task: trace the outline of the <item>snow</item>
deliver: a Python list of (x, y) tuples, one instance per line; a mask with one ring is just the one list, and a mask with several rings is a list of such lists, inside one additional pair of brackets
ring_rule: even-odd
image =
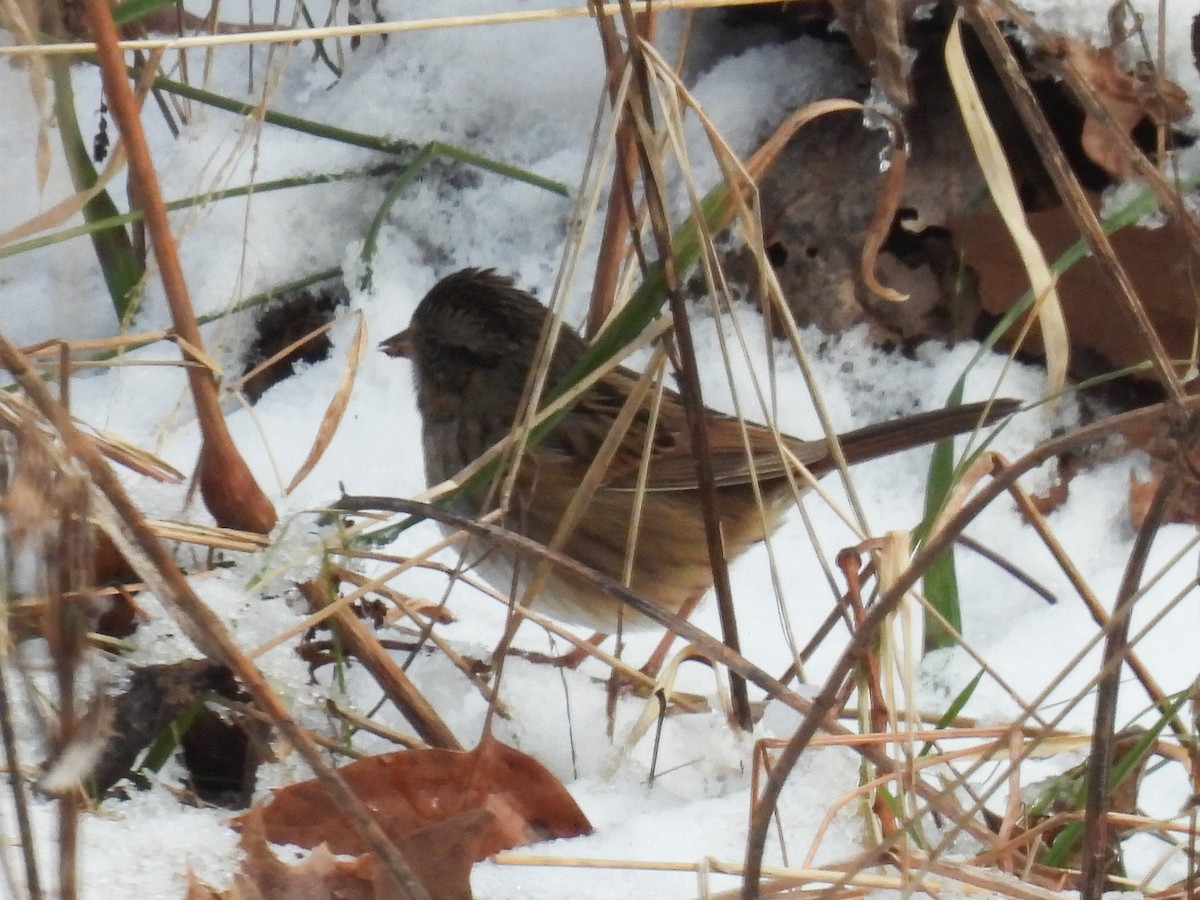
[[(439, 277), (464, 266), (495, 266), (544, 299), (551, 297), (574, 201), (499, 176), (440, 165), (399, 197), (381, 233), (371, 291), (357, 286), (362, 239), (384, 195), (379, 180), (361, 179), (218, 202), (172, 214), (197, 313), (217, 313), (247, 296), (324, 267), (345, 266), (352, 308), (331, 331), (332, 355), (270, 390), (252, 410), (229, 398), (228, 425), (249, 465), (280, 511), (282, 526), (269, 557), (250, 556), (193, 583), (247, 651), (261, 645), (305, 615), (286, 598), (287, 586), (315, 570), (327, 532), (314, 512), (340, 492), (414, 497), (425, 489), (417, 418), (407, 364), (371, 351), (362, 361), (346, 415), (320, 464), (290, 496), (282, 491), (306, 456), (340, 380), (356, 329), (365, 322), (371, 345), (404, 327), (418, 300)], [(605, 75), (593, 22), (579, 18), (544, 23), (437, 30), (365, 39), (338, 80), (303, 47), (189, 53), (192, 77), (211, 62), (210, 88), (241, 97), (253, 55), (256, 99), (269, 70), (271, 108), (344, 128), (421, 143), (438, 139), (579, 187)], [(716, 711), (666, 719), (654, 783), (648, 786), (653, 737), (625, 746), (644, 701), (623, 697), (609, 738), (599, 664), (561, 673), (515, 659), (507, 662), (502, 695), (511, 715), (495, 723), (499, 737), (534, 755), (564, 781), (597, 829), (593, 836), (520, 851), (601, 859), (741, 863), (749, 815), (753, 740), (790, 737), (797, 717), (773, 702), (752, 738), (731, 731), (716, 704), (711, 670), (685, 665), (679, 686), (713, 698)], [(985, 677), (963, 713), (985, 722), (1009, 723), (1030, 700), (1064, 728), (1087, 731), (1098, 655), (1095, 624), (1058, 566), (1008, 500), (1001, 499), (968, 532), (1053, 591), (1055, 606), (969, 551), (957, 552), (966, 635), (1000, 680)], [(188, 867), (211, 885), (226, 885), (237, 862), (236, 842), (225, 811), (189, 808), (170, 793), (171, 769), (150, 790), (107, 802), (83, 819), (83, 898), (181, 897)], [(380, 155), (192, 104), (189, 124), (174, 141), (151, 110), (144, 116), (167, 199), (303, 173), (344, 171), (379, 164)], [(772, 596), (771, 566), (778, 572), (795, 641), (801, 645), (827, 615), (831, 601), (822, 562), (859, 539), (828, 505), (812, 497), (805, 504), (819, 547), (794, 511), (774, 539), (731, 564), (745, 655), (768, 672), (783, 672), (793, 657)], [(820, 43), (806, 39), (722, 56), (719, 42), (700, 28), (701, 56), (713, 60), (690, 87), (732, 148), (751, 152), (770, 124), (810, 100), (848, 90), (855, 76)], [(833, 338), (804, 334), (824, 402), (840, 430), (942, 404), (979, 348), (924, 345), (912, 359), (870, 348), (862, 331)], [(81, 373), (71, 385), (74, 415), (150, 450), (185, 473), (193, 469), (200, 439), (181, 370), (133, 363), (177, 357), (175, 347), (158, 343), (126, 355), (127, 365)], [(111, 335), (117, 328), (87, 240), (74, 240), (0, 261), (4, 334), (17, 343)], [(1115, 457), (1078, 476), (1050, 525), (1104, 607), (1111, 607), (1134, 537), (1123, 506), (1130, 473), (1144, 471), (1143, 457)], [(1194, 528), (1168, 525), (1153, 546), (1146, 580), (1166, 570), (1135, 608), (1134, 633), (1159, 612), (1164, 618), (1137, 646), (1165, 692), (1192, 684), (1196, 641)], [(696, 873), (525, 867), (488, 862), (472, 874), (476, 897), (685, 897), (702, 892)], [(3, 231), (71, 192), (57, 149), (44, 193), (33, 191), (36, 117), (24, 69), (0, 65), (0, 95), (9, 99), (0, 152), (7, 161)], [(846, 749), (825, 748), (805, 753), (779, 804), (791, 864), (804, 858), (830, 810), (857, 787), (859, 761)], [(921, 519), (928, 449), (859, 466), (852, 482), (873, 535), (910, 528)], [(763, 339), (750, 309), (736, 310), (752, 358), (734, 354), (732, 387), (719, 360), (718, 328), (735, 343), (730, 321), (699, 312), (694, 325), (708, 405), (729, 410), (735, 390), (748, 416), (761, 419), (751, 384), (768, 373)], [(477, 740), (488, 704), (442, 655), (418, 657), (409, 673), (465, 745)], [(306, 665), (285, 644), (256, 660), (303, 725), (327, 730), (328, 670), (312, 685)], [(461, 584), (448, 599), (457, 621), (440, 632), (460, 653), (486, 659), (504, 629), (504, 608)], [(989, 354), (969, 371), (967, 400), (996, 394), (1037, 402), (1045, 388), (1044, 373)], [(980, 664), (960, 649), (924, 659), (917, 692), (923, 708), (940, 713), (978, 672)], [(781, 343), (774, 348), (781, 430), (807, 436), (820, 430), (796, 361)], [(1011, 460), (1078, 419), (1070, 399), (1019, 415), (992, 446)], [(165, 662), (195, 653), (151, 595), (137, 601), (153, 616), (131, 640), (133, 663)], [(851, 801), (820, 834), (815, 864), (852, 858), (867, 846), (863, 810)], [(1199, 94), (1185, 23), (1198, 11), (1194, 0), (1168, 1), (1168, 76)], [(210, 521), (183, 489), (122, 476), (149, 516)], [(1096, 35), (1104, 25), (1102, 5), (1026, 2), (1050, 26)], [(235, 375), (251, 319), (232, 315), (204, 329), (209, 351)], [(1164, 818), (1177, 815), (1189, 791), (1176, 766), (1148, 775), (1143, 804)], [(599, 226), (591, 227), (565, 308), (571, 322), (582, 318)], [(442, 574), (415, 568), (393, 582), (398, 591), (438, 600), (446, 588)], [(72, 74), (85, 132), (99, 105), (97, 72), (82, 64)], [(341, 704), (366, 712), (380, 692), (361, 667), (351, 667)], [(169, 319), (160, 287), (152, 277), (134, 331), (167, 328)], [(818, 686), (846, 642), (840, 626), (805, 665), (808, 679)], [(718, 171), (694, 122), (688, 148), (697, 184), (707, 190)], [(294, 754), (260, 773), (259, 792), (307, 776)], [(1124, 682), (1117, 723), (1150, 722), (1141, 688)], [(438, 538), (427, 524), (406, 532), (388, 552), (416, 554)], [(1147, 838), (1128, 844), (1130, 864), (1143, 871), (1156, 864), (1163, 846)], [(53, 845), (54, 805), (39, 800), (33, 809), (40, 844)], [(441, 16), (533, 5), (444, 0)], [(540, 651), (568, 649), (526, 625), (518, 645)], [(429, 7), (395, 1), (382, 5), (388, 19), (426, 17)], [(640, 663), (659, 636), (628, 635), (628, 657)], [(40, 759), (33, 720), (22, 718), (25, 762)], [(1046, 488), (1054, 472), (1046, 466), (1022, 482), (1031, 493)], [(839, 507), (847, 506), (846, 488), (833, 476), (823, 485)], [(711, 602), (693, 620), (712, 634), (719, 628)], [(375, 716), (386, 728), (408, 729), (387, 704)], [(678, 42), (678, 21), (667, 17), (664, 55)], [(381, 738), (364, 737), (358, 746), (369, 753), (391, 749)], [(1164, 883), (1183, 872), (1176, 856), (1158, 877)], [(259, 0), (254, 21), (270, 21), (273, 3)], [(708, 889), (732, 889), (735, 878), (713, 875)], [(976, 775), (979, 784), (1003, 775), (993, 766)], [(783, 862), (772, 838), (767, 863)], [(0, 821), (14, 822), (6, 799)]]

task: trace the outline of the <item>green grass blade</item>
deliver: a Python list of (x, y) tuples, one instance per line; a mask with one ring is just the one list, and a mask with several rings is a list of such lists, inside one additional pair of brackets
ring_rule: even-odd
[[(130, 313), (144, 269), (127, 232), (122, 228), (108, 228), (91, 233), (91, 240), (118, 319), (124, 323)], [(55, 95), (55, 113), (66, 160), (76, 191), (90, 190), (97, 182), (97, 175), (77, 120), (69, 65), (61, 57), (51, 57), (50, 66)], [(113, 218), (121, 214), (107, 191), (101, 191), (84, 205), (82, 212), (86, 221), (91, 222)]]
[[(945, 712), (939, 719), (935, 726), (937, 730), (945, 728), (960, 714), (984, 676), (985, 670), (981, 669), (962, 691), (955, 697)], [(933, 742), (927, 742), (922, 748), (918, 756), (926, 756), (933, 750)]]
[(381, 137), (323, 124), (299, 117), (270, 110), (261, 110), (258, 106), (160, 76), (154, 79), (153, 87), (225, 111), (246, 116), (259, 116), (268, 124), (366, 149), (397, 155), (415, 157), (429, 148), (435, 156), (447, 158), (564, 196), (569, 196), (570, 192), (562, 183), (449, 144), (434, 142), (424, 147), (406, 140)]
[[(929, 606), (944, 618), (949, 627), (931, 614), (924, 617), (923, 653), (955, 645), (958, 634), (962, 634), (962, 618), (953, 548), (951, 545), (927, 567), (923, 579), (923, 594)], [(924, 521), (931, 524), (945, 504), (954, 488), (956, 477), (953, 437), (938, 442), (934, 447), (927, 476)], [(955, 386), (946, 405), (952, 407), (962, 404), (962, 382)]]
[[(251, 184), (179, 199), (165, 204), (167, 211), (176, 211), (209, 202), (286, 189), (352, 179), (377, 177), (384, 166), (338, 173), (301, 176)], [(126, 213), (120, 213), (109, 218), (100, 219), (8, 245), (0, 248), (0, 259), (108, 229), (117, 228), (143, 219), (142, 213), (136, 210)]]
[(371, 287), (373, 276), (373, 261), (377, 246), (378, 236), (390, 210), (400, 195), (424, 169), (432, 157), (432, 145), (427, 145), (413, 159), (403, 171), (389, 190), (374, 217), (365, 238), (362, 252), (363, 272), (359, 286), (368, 291)]

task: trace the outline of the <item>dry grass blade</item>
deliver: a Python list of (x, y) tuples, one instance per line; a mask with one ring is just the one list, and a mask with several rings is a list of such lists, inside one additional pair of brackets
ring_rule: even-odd
[[(905, 593), (881, 638), (878, 649), (881, 693), (885, 701), (886, 731), (898, 735), (911, 734), (917, 727), (916, 712), (920, 707), (918, 670), (921, 654), (923, 627), (922, 606), (911, 591)], [(886, 591), (906, 568), (911, 557), (911, 535), (905, 531), (891, 531), (882, 539), (876, 562), (876, 570), (880, 589)], [(903, 777), (896, 784), (897, 794), (889, 807), (898, 805), (912, 818), (918, 804), (910, 777)], [(919, 748), (910, 740), (899, 740), (895, 745), (899, 769), (907, 776), (919, 754)], [(910, 846), (910, 829), (903, 829), (889, 836), (907, 850)], [(880, 822), (886, 822), (885, 816), (876, 813)], [(919, 827), (911, 830), (920, 838)]]
[(147, 519), (146, 523), (155, 535), (162, 539), (236, 552), (251, 553), (262, 550), (270, 546), (269, 540), (259, 533), (187, 523)]
[(190, 375), (193, 370), (202, 369), (212, 376), (214, 380), (218, 380), (222, 377), (223, 369), (214, 357), (208, 354), (200, 343), (189, 341), (178, 334), (174, 334), (170, 337), (179, 347), (185, 357), (178, 364), (186, 367)]
[(1014, 178), (998, 136), (985, 109), (976, 83), (968, 65), (962, 40), (962, 24), (959, 16), (951, 28), (945, 47), (946, 67), (977, 159), (997, 208), (1022, 258), (1036, 301), (1032, 310), (1040, 325), (1045, 351), (1048, 378), (1047, 396), (1058, 394), (1065, 385), (1069, 360), (1069, 342), (1061, 302), (1045, 256), (1028, 223)]
[[(58, 888), (64, 899), (78, 895), (77, 866), (79, 816), (83, 809), (80, 785), (88, 776), (101, 742), (96, 735), (106, 727), (106, 708), (94, 690), (83, 691), (87, 660), (86, 630), (88, 626), (86, 609), (71, 600), (86, 586), (92, 562), (89, 517), (89, 488), (86, 478), (52, 438), (36, 415), (26, 414), (6, 421), (0, 443), (0, 507), (4, 526), (3, 583), (6, 591), (15, 573), (25, 567), (47, 595), (37, 622), (46, 645), (46, 662), (56, 690), (44, 734), (49, 755), (40, 779), (40, 791), (55, 800), (57, 823), (56, 853)], [(27, 887), (37, 890), (38, 878), (33, 854), (38, 844), (29, 829), (24, 785), (14, 783), (22, 778), (10, 723), (4, 722), (6, 754), (14, 768), (13, 795), (25, 840)], [(9, 611), (6, 596), (4, 614)]]
[(306, 458), (284, 491), (285, 495), (291, 493), (309, 474), (326, 451), (346, 410), (361, 360), (366, 350), (366, 330), (364, 320), (359, 316), (356, 330), (338, 388), (324, 414), (315, 439)]
[[(260, 375), (307, 344), (325, 334), (334, 327), (337, 321), (328, 321), (280, 349), (235, 380), (225, 386), (225, 390), (231, 392), (241, 390), (246, 384)], [(352, 353), (357, 352), (352, 346)], [(360, 331), (362, 326), (360, 321)]]
[[(97, 430), (90, 433), (84, 432), (99, 451), (107, 458), (145, 476), (164, 483), (178, 484), (184, 480), (184, 475), (164, 461), (145, 450), (131, 444), (119, 437), (106, 432)], [(48, 425), (33, 409), (18, 396), (2, 395), (0, 399), (0, 420), (12, 427), (24, 426), (37, 420), (38, 426), (44, 428)], [(82, 430), (88, 427), (76, 421), (77, 426)]]
[[(1040, 538), (1078, 595), (1099, 628), (1105, 631), (1109, 628), (1109, 615), (1104, 604), (1085, 580), (1031, 498), (1020, 486), (1015, 485), (1012, 493), (1025, 519), (1037, 532)], [(1136, 654), (1130, 651), (1126, 658), (1126, 663), (1159, 710), (1167, 710), (1169, 703), (1166, 694), (1157, 683), (1149, 669)], [(1170, 727), (1181, 740), (1189, 739), (1187, 730), (1177, 717), (1172, 717)], [(1170, 560), (1167, 569), (1179, 560)]]
[(124, 167), (126, 160), (123, 142), (118, 141), (111, 153), (103, 169), (98, 173), (96, 184), (84, 191), (75, 193), (54, 204), (48, 209), (0, 234), (0, 246), (8, 244), (49, 229), (63, 225), (81, 213), (84, 207), (95, 197), (105, 191), (108, 184)]
[[(49, 134), (53, 119), (52, 105), (46, 88), (50, 81), (50, 73), (44, 56), (36, 53), (31, 55), (28, 62), (30, 93), (38, 112), (37, 148), (35, 158), (35, 174), (39, 192), (44, 190), (49, 173), (52, 153)], [(39, 5), (33, 0), (5, 0), (0, 11), (0, 19), (6, 28), (14, 34), (19, 44), (37, 45), (35, 30)], [(0, 237), (0, 245), (6, 242)]]
[[(842, 868), (769, 866), (762, 869), (762, 875), (771, 881), (764, 888), (763, 897), (831, 897), (829, 884), (859, 889), (843, 896), (863, 897), (862, 889), (890, 891), (924, 891), (933, 896), (955, 896), (957, 884), (975, 885), (977, 881), (1000, 896), (1009, 896), (1024, 900), (1061, 900), (1061, 894), (1032, 885), (1022, 885), (1011, 879), (984, 870), (965, 868), (960, 878), (957, 866), (947, 866), (934, 877), (921, 877), (905, 872), (862, 871), (860, 865), (855, 861)], [(492, 857), (492, 862), (499, 865), (593, 869), (706, 872), (744, 876), (744, 866), (711, 859), (699, 863), (663, 860), (610, 859), (606, 860), (501, 852)], [(735, 892), (708, 892), (702, 895), (713, 900), (730, 900), (741, 895)]]
[[(947, 522), (940, 532), (928, 539), (893, 585), (884, 592), (858, 628), (812, 705), (812, 711), (786, 746), (754, 812), (747, 847), (747, 875), (742, 894), (748, 898), (757, 896), (762, 858), (771, 817), (785, 781), (818, 730), (829, 729), (828, 716), (839, 707), (852, 674), (862, 662), (886, 619), (938, 555), (945, 551), (956, 535), (993, 503), (1000, 494), (1009, 490), (1023, 474), (1071, 449), (1087, 446), (1099, 440), (1161, 417), (1169, 407), (1159, 404), (1109, 418), (1048, 441), (1026, 454), (987, 484)], [(961, 828), (970, 828), (975, 815), (983, 808), (984, 800), (977, 800), (969, 810), (960, 809), (950, 817), (955, 826), (936, 851), (941, 853)], [(1187, 398), (1181, 402), (1185, 410), (1200, 407), (1200, 398)]]
[[(314, 28), (257, 29), (235, 34), (207, 34), (169, 38), (145, 38), (120, 41), (117, 46), (122, 50), (183, 50), (191, 48), (210, 48), (251, 44), (294, 44), (305, 41), (376, 36), (436, 29), (554, 21), (595, 16), (616, 17), (622, 15), (622, 5), (616, 2), (591, 6), (557, 7), (509, 12), (376, 22)], [(43, 44), (39, 47), (20, 45), (0, 48), (0, 55), (25, 56), (36, 52), (46, 55), (78, 55), (96, 51), (96, 45), (88, 42)], [(698, 9), (762, 4), (766, 0), (653, 0), (654, 11)]]
[(182, 482), (186, 476), (171, 465), (148, 451), (130, 443), (122, 438), (106, 431), (97, 430), (92, 436), (99, 450), (106, 458), (142, 475), (164, 483), (177, 484)]
[[(134, 334), (124, 333), (115, 337), (89, 339), (66, 342), (72, 352), (97, 352), (118, 355), (128, 350), (165, 340), (172, 337), (172, 332), (158, 331)], [(28, 357), (34, 357), (48, 355), (58, 355), (63, 342), (53, 339), (20, 348), (21, 352)]]

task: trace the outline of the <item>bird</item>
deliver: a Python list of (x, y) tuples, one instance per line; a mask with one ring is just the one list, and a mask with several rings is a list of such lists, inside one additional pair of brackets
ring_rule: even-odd
[[(550, 312), (536, 298), (493, 269), (467, 268), (444, 277), (419, 302), (407, 328), (379, 344), (388, 356), (408, 358), (413, 367), (427, 481), (432, 487), (453, 478), (510, 433), (518, 420)], [(627, 583), (632, 589), (671, 613), (686, 615), (714, 583), (691, 436), (680, 394), (664, 387), (657, 414), (652, 396), (642, 399), (583, 512), (557, 549), (590, 568)], [(591, 385), (539, 441), (528, 443), (518, 463), (503, 523), (508, 529), (550, 546), (580, 484), (638, 382), (639, 374), (619, 366)], [(772, 429), (705, 408), (704, 424), (715, 474), (716, 503), (726, 557), (733, 560), (776, 529), (804, 480), (795, 476)], [(851, 465), (986, 426), (1016, 410), (1016, 401), (996, 400), (915, 414), (841, 434), (838, 439), (846, 461)], [(555, 566), (547, 566), (533, 608), (565, 623), (611, 632), (651, 625), (596, 585)], [(474, 552), (479, 558), (465, 561), (497, 589), (521, 597), (537, 564), (498, 544)], [(559, 386), (589, 345), (564, 323), (549, 358), (547, 387)], [(827, 439), (804, 440), (784, 435), (781, 444), (817, 478), (838, 467)], [(450, 509), (474, 518), (496, 506), (489, 484), (453, 494)], [(633, 561), (627, 560), (640, 472), (648, 452)]]

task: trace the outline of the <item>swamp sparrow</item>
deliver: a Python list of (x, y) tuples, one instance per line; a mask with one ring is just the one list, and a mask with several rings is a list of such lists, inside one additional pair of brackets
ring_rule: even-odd
[[(388, 355), (407, 357), (414, 365), (427, 479), (431, 486), (451, 478), (508, 435), (519, 415), (549, 311), (534, 298), (491, 270), (466, 269), (442, 279), (420, 302), (407, 329), (380, 344)], [(642, 461), (649, 454), (629, 583), (632, 588), (673, 613), (689, 608), (713, 584), (689, 428), (680, 395), (665, 388), (656, 414), (652, 389), (639, 404), (581, 515), (558, 547), (567, 555), (618, 580), (624, 579)], [(540, 441), (527, 446), (518, 465), (504, 525), (545, 545), (551, 543), (579, 487), (639, 380), (636, 372), (618, 367), (590, 387)], [(806, 485), (770, 428), (708, 410), (706, 428), (715, 474), (718, 511), (727, 558), (735, 558), (775, 529), (795, 493)], [(838, 436), (847, 463), (853, 464), (972, 430), (1013, 412), (1016, 402), (1000, 401), (927, 412), (863, 428)], [(535, 608), (556, 618), (612, 632), (621, 620), (627, 628), (649, 624), (598, 588), (582, 583), (560, 568), (549, 565)], [(487, 548), (478, 561), (470, 560), (495, 587), (521, 598), (537, 563), (500, 546)], [(837, 467), (826, 439), (805, 441), (783, 435), (782, 446), (817, 478)], [(550, 358), (546, 386), (556, 388), (587, 346), (575, 332), (563, 326)], [(486, 483), (452, 501), (455, 512), (478, 517), (496, 504)], [(763, 502), (757, 502), (753, 479)]]

